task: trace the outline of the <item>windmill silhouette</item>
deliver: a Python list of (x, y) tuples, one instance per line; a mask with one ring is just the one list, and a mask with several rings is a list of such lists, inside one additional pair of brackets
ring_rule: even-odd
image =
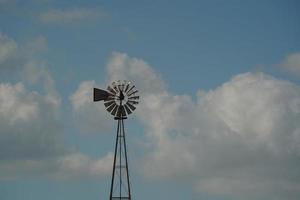
[(139, 102), (138, 90), (136, 90), (135, 86), (128, 81), (122, 81), (113, 82), (113, 83), (107, 87), (107, 90), (97, 89), (99, 88), (94, 88), (94, 102), (99, 101), (103, 101), (107, 111), (113, 115), (115, 120), (117, 120), (117, 134), (116, 139), (114, 156), (112, 177), (111, 181), (110, 196), (110, 200), (124, 199), (131, 200), (131, 194), (128, 164), (126, 144), (124, 122), (125, 119), (127, 119), (127, 115), (131, 114), (136, 108), (136, 106)]

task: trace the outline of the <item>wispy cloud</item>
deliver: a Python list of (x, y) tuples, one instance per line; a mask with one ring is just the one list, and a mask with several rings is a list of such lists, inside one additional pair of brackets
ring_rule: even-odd
[(283, 61), (280, 66), (291, 73), (298, 75), (300, 75), (300, 52), (295, 53), (291, 54), (290, 54), (287, 56), (286, 57)]
[(98, 9), (90, 8), (70, 8), (66, 9), (55, 9), (49, 10), (46, 12), (40, 14), (39, 18), (41, 22), (49, 24), (51, 23), (55, 24), (68, 23), (82, 22), (81, 21), (97, 19), (104, 18), (108, 17), (108, 14), (102, 10)]
[(14, 55), (17, 49), (17, 45), (16, 45), (15, 41), (14, 41), (10, 38), (0, 32), (0, 67), (2, 67), (2, 63), (3, 63), (7, 60)]

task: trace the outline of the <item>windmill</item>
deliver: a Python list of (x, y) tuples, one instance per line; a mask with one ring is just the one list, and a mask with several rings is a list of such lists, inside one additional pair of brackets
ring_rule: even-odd
[(117, 135), (116, 139), (114, 156), (112, 177), (111, 181), (110, 196), (110, 200), (115, 200), (120, 199), (131, 200), (131, 195), (129, 175), (128, 165), (126, 144), (125, 135), (124, 120), (127, 119), (127, 115), (131, 114), (136, 108), (136, 106), (139, 102), (138, 91), (132, 83), (128, 81), (118, 81), (113, 83), (107, 87), (107, 90), (102, 90), (94, 87), (94, 102), (99, 101), (104, 101), (104, 105), (107, 111), (112, 115), (113, 115), (115, 120), (117, 120)]

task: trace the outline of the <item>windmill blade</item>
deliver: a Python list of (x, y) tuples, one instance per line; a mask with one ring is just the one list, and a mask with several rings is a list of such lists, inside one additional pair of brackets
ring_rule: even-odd
[(129, 103), (137, 105), (139, 102), (138, 101), (128, 100), (128, 104)]
[(137, 93), (139, 91), (137, 90), (129, 94), (128, 95), (128, 96), (132, 96), (132, 95)]
[(132, 110), (130, 111), (133, 111), (137, 108), (130, 103), (128, 102), (125, 104), (129, 106), (128, 107)]
[(128, 97), (128, 99), (139, 99), (139, 96), (134, 96), (132, 97)]
[(119, 106), (118, 105), (117, 114), (116, 112), (116, 117), (126, 117), (126, 113), (123, 105)]
[(109, 97), (110, 93), (107, 92), (107, 91), (96, 88), (95, 87), (93, 91), (94, 101), (98, 101), (105, 100)]
[(122, 87), (119, 83), (117, 86), (120, 92), (121, 90), (122, 92)]
[(112, 85), (111, 85), (115, 92), (118, 93), (119, 91), (117, 87), (117, 86), (116, 82), (113, 82)]
[(109, 95), (107, 99), (103, 101), (105, 102), (115, 100), (115, 95)]
[(115, 95), (116, 95), (116, 91), (112, 88), (109, 86), (107, 88), (108, 91)]
[(117, 106), (116, 104), (112, 104), (111, 106), (107, 108), (107, 111), (111, 113), (113, 109)]
[(112, 111), (111, 114), (115, 116), (116, 113), (119, 107), (117, 104)]
[(135, 86), (134, 85), (126, 92), (128, 96), (128, 92), (129, 94), (130, 92)]
[(132, 111), (130, 110), (128, 105), (126, 103), (124, 106), (128, 115), (132, 113)]
[(127, 82), (126, 87), (124, 91), (126, 93), (130, 85), (129, 85)]
[[(126, 116), (126, 112), (125, 111), (124, 106), (119, 106), (119, 112), (118, 110), (119, 114), (118, 112), (119, 115), (118, 116)], [(122, 115), (120, 115), (120, 114), (121, 114)]]
[(121, 107), (123, 106), (119, 106), (116, 113), (116, 117), (121, 117), (122, 116)]
[(118, 93), (119, 91), (118, 87), (115, 85), (113, 87), (116, 92)]
[(104, 104), (106, 108), (110, 106), (116, 102), (113, 100), (111, 101), (109, 101), (105, 103)]
[(124, 91), (124, 86), (125, 88), (124, 82), (122, 85), (121, 83), (121, 89), (123, 93)]
[(121, 81), (119, 79), (116, 84), (117, 87), (119, 92), (121, 91)]

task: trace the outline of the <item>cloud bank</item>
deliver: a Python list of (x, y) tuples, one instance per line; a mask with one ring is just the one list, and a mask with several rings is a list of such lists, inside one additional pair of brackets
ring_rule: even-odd
[[(45, 38), (39, 37), (25, 45), (19, 44), (5, 34), (0, 33), (0, 77), (4, 77), (7, 82), (0, 82), (0, 180), (7, 179), (16, 179), (22, 177), (26, 177), (39, 176), (60, 179), (84, 178), (88, 177), (90, 178), (108, 175), (113, 156), (109, 152), (105, 157), (98, 159), (93, 159), (88, 156), (78, 152), (70, 150), (71, 148), (65, 145), (63, 141), (63, 125), (61, 121), (61, 98), (55, 87), (55, 82), (48, 69), (47, 64), (39, 55), (37, 52), (47, 47)], [(41, 90), (30, 90), (31, 87), (35, 88), (36, 85), (43, 86)], [(14, 83), (9, 80), (19, 80)]]
[[(212, 195), (223, 195), (236, 199), (297, 199), (300, 194), (300, 173), (299, 169), (300, 159), (300, 87), (288, 81), (280, 80), (263, 73), (246, 73), (237, 75), (227, 82), (215, 89), (206, 92), (201, 90), (197, 91), (196, 98), (188, 95), (175, 95), (168, 91), (162, 78), (150, 65), (141, 59), (130, 57), (126, 54), (114, 52), (108, 62), (107, 69), (110, 80), (121, 79), (132, 80), (141, 92), (141, 102), (136, 112), (137, 117), (144, 125), (146, 133), (147, 153), (143, 162), (145, 176), (153, 178), (187, 181), (196, 191)], [(81, 111), (79, 112), (88, 112), (87, 108)]]

